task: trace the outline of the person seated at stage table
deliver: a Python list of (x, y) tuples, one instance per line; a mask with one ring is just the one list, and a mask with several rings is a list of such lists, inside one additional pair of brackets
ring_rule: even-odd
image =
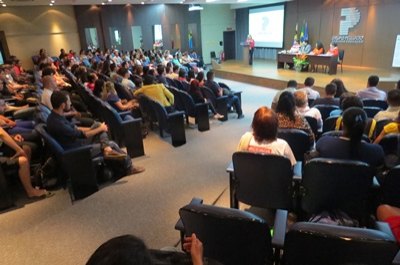
[(312, 49), (311, 45), (310, 45), (308, 40), (305, 40), (301, 43), (299, 51), (302, 54), (308, 54), (310, 53)]
[(326, 54), (326, 55), (337, 56), (339, 55), (339, 50), (337, 46), (337, 43), (332, 42), (331, 44), (330, 42), (330, 47)]
[(303, 88), (299, 90), (303, 90), (306, 92), (308, 99), (313, 100), (314, 100), (320, 97), (320, 96), (319, 92), (313, 89), (314, 83), (315, 83), (315, 79), (312, 77), (307, 77), (304, 82), (304, 88)]
[(293, 93), (288, 91), (286, 91), (281, 94), (276, 108), (276, 112), (278, 116), (278, 128), (284, 128), (299, 129), (304, 131), (308, 134), (310, 139), (310, 143), (314, 143), (315, 137), (309, 124), (306, 119), (299, 114), (296, 110), (295, 99)]
[(325, 51), (323, 45), (320, 41), (317, 41), (315, 45), (315, 47), (310, 54), (313, 55), (319, 55), (324, 53)]
[(358, 91), (356, 95), (362, 99), (367, 99), (382, 100), (386, 100), (387, 96), (385, 91), (378, 89), (377, 86), (379, 82), (379, 77), (375, 75), (370, 75), (372, 76), (369, 76), (366, 89), (359, 91)]
[(270, 154), (279, 155), (288, 158), (293, 166), (296, 164), (296, 159), (288, 143), (284, 139), (277, 138), (278, 128), (278, 117), (276, 113), (272, 110), (267, 107), (261, 107), (255, 112), (251, 126), (252, 128), (252, 132), (246, 132), (241, 138), (236, 151), (241, 151), (257, 153)]
[(318, 99), (314, 100), (313, 105), (331, 105), (340, 106), (339, 98), (336, 98), (334, 97), (336, 93), (337, 87), (335, 83), (330, 83), (325, 86), (325, 94), (323, 97), (317, 98)]
[[(223, 96), (223, 90), (218, 83), (214, 81), (214, 72), (210, 70), (210, 71), (207, 72), (207, 79), (204, 85), (212, 90), (216, 98)], [(239, 97), (233, 94), (229, 94), (231, 95), (228, 95), (228, 109), (233, 105), (238, 115), (238, 119), (240, 119), (244, 117), (241, 106), (241, 103)]]
[(276, 107), (280, 97), (282, 93), (287, 91), (293, 93), (297, 90), (297, 87), (298, 85), (296, 80), (289, 80), (287, 84), (287, 88), (284, 89), (277, 92), (274, 97), (271, 106), (271, 108), (276, 111)]
[(306, 117), (311, 117), (317, 120), (318, 130), (321, 130), (322, 128), (323, 123), (322, 116), (320, 112), (317, 108), (310, 108), (308, 104), (308, 100), (306, 92), (302, 90), (298, 90), (294, 92), (294, 93), (296, 108), (296, 110), (301, 116)]
[(293, 44), (290, 50), (289, 49), (289, 53), (294, 54), (298, 54), (300, 49), (300, 45), (297, 40), (294, 40)]
[(339, 137), (333, 136), (324, 136), (320, 138), (316, 144), (316, 150), (320, 157), (338, 159), (346, 159), (362, 161), (374, 167), (379, 167), (383, 165), (384, 161), (384, 153), (382, 147), (378, 145), (369, 143), (362, 141), (363, 134), (367, 123), (367, 116), (363, 109), (356, 107), (352, 107), (343, 112), (343, 136)]
[(335, 84), (337, 88), (336, 93), (334, 97), (336, 98), (340, 98), (342, 94), (347, 93), (348, 93), (348, 91), (345, 86), (342, 80), (337, 78), (335, 79), (334, 79), (330, 82)]
[(392, 120), (397, 118), (398, 114), (400, 110), (400, 90), (396, 89), (393, 89), (388, 92), (387, 100), (388, 106), (387, 110), (382, 110), (377, 113), (373, 118), (377, 121), (388, 119)]

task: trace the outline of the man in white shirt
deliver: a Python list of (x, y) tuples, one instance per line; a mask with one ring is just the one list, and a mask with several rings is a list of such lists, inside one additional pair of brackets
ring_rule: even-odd
[(379, 77), (375, 75), (373, 75), (368, 78), (367, 88), (358, 92), (357, 93), (356, 95), (362, 99), (367, 99), (382, 100), (386, 100), (386, 92), (378, 89), (377, 86), (379, 82)]
[(379, 111), (373, 118), (377, 121), (388, 119), (396, 119), (400, 110), (400, 90), (398, 89), (394, 89), (390, 91), (389, 90), (387, 99), (388, 107), (386, 110)]
[(297, 81), (293, 80), (289, 80), (287, 84), (287, 88), (284, 89), (277, 92), (273, 99), (271, 106), (271, 109), (276, 110), (276, 107), (279, 100), (280, 96), (283, 92), (288, 91), (292, 93), (294, 93), (297, 89)]
[(320, 96), (319, 92), (313, 89), (313, 86), (315, 82), (315, 79), (312, 77), (307, 77), (304, 82), (304, 88), (300, 89), (303, 90), (306, 92), (308, 99), (314, 100), (320, 97)]

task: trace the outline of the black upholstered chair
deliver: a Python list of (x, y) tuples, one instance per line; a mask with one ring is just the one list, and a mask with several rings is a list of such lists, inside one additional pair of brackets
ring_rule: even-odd
[(5, 175), (1, 167), (0, 168), (0, 210), (3, 210), (14, 206), (14, 199), (11, 191), (9, 186)]
[(217, 98), (211, 89), (207, 87), (202, 87), (201, 90), (202, 91), (205, 98), (214, 106), (216, 110), (219, 114), (224, 115), (224, 118), (223, 118), (219, 120), (224, 121), (228, 120), (228, 96), (222, 96)]
[(376, 122), (375, 134), (375, 138), (380, 134), (384, 127), (385, 126), (389, 123), (393, 121), (389, 119), (382, 119), (384, 120), (380, 120)]
[[(200, 204), (199, 200), (197, 203), (192, 203), (183, 207), (178, 211), (181, 219), (175, 227), (189, 237), (193, 232), (202, 241), (204, 248), (204, 256), (220, 262), (225, 265), (273, 265), (273, 252), (269, 225), (261, 218), (251, 213), (235, 209)], [(280, 231), (275, 230), (274, 238), (281, 237), (282, 243), (285, 231), (285, 222), (280, 222), (283, 226), (280, 226)]]
[(304, 154), (311, 149), (313, 144), (310, 140), (310, 138), (308, 134), (304, 131), (299, 129), (278, 129), (278, 138), (284, 139), (289, 145), (290, 146), (297, 161), (301, 161), (301, 163), (304, 159)]
[(382, 203), (384, 204), (388, 204), (392, 206), (400, 207), (400, 165), (398, 165), (391, 169), (388, 173), (384, 178), (382, 185), (381, 183)]
[(318, 122), (316, 118), (309, 116), (304, 116), (305, 120), (306, 119), (310, 126), (317, 140), (319, 134), (318, 127)]
[(334, 131), (336, 127), (336, 123), (339, 116), (330, 116), (325, 119), (323, 123), (323, 133), (330, 131)]
[(168, 77), (166, 77), (167, 84), (170, 86), (176, 87), (174, 86), (176, 86), (174, 80)]
[(184, 124), (184, 111), (176, 111), (171, 113), (167, 113), (165, 109), (160, 103), (153, 100), (143, 95), (139, 97), (140, 104), (143, 104), (144, 109), (141, 110), (150, 112), (144, 116), (150, 117), (151, 123), (156, 122), (158, 123), (159, 132), (161, 137), (164, 137), (164, 131), (168, 132), (171, 136), (172, 145), (176, 147), (182, 145), (186, 143), (186, 138)]
[[(323, 133), (321, 137), (326, 136), (340, 137), (343, 136), (343, 131), (341, 130), (335, 130), (331, 131), (328, 131), (324, 133)], [(370, 140), (367, 135), (363, 134), (362, 136), (362, 140), (368, 143), (370, 142)]]
[[(175, 110), (181, 111), (185, 111), (185, 107), (183, 102), (181, 98), (177, 92), (182, 90), (178, 90), (176, 87), (172, 86), (169, 86), (169, 85), (165, 87), (174, 95), (174, 106)], [(188, 117), (185, 118), (188, 120)], [(188, 121), (187, 122), (188, 124)]]
[(323, 211), (340, 210), (348, 214), (349, 216), (358, 220), (363, 224), (367, 221), (367, 216), (366, 205), (369, 192), (373, 182), (375, 170), (367, 164), (359, 161), (319, 158), (314, 158), (304, 165), (301, 187), (302, 186), (301, 208), (307, 215), (318, 214)]
[(173, 78), (174, 86), (178, 89), (184, 91), (189, 92), (188, 88), (184, 86), (184, 85), (180, 80), (174, 79)]
[[(38, 124), (35, 129), (43, 139), (62, 171), (60, 178), (58, 178), (64, 186), (69, 178), (70, 187), (70, 194), (72, 200), (84, 198), (98, 191), (98, 185), (96, 177), (95, 165), (103, 163), (103, 157), (92, 158), (91, 151), (92, 146), (90, 145), (80, 147), (69, 150), (64, 150), (60, 144), (47, 132), (45, 124)], [(66, 178), (62, 177), (65, 173)], [(83, 166), (77, 166), (79, 165), (85, 165)]]
[(125, 99), (129, 101), (130, 100), (134, 99), (132, 92), (127, 89), (126, 87), (121, 84), (117, 82), (114, 82), (114, 86), (119, 98), (121, 99)]
[(366, 99), (364, 99), (363, 102), (364, 107), (366, 106), (377, 107), (382, 108), (380, 109), (386, 110), (388, 106), (387, 102), (383, 100)]
[(379, 143), (382, 147), (386, 156), (389, 155), (399, 155), (399, 142), (400, 134), (388, 134), (384, 136)]
[(375, 118), (374, 117), (378, 112), (382, 110), (380, 107), (368, 106), (364, 106), (363, 109), (367, 115), (367, 117), (371, 118)]
[(334, 105), (317, 104), (317, 105), (312, 106), (316, 108), (320, 111), (323, 121), (324, 121), (330, 116), (330, 112), (333, 110), (339, 109), (339, 107)]
[(286, 265), (339, 265), (351, 264), (374, 265), (391, 265), (398, 251), (398, 246), (394, 238), (389, 229), (376, 230), (372, 229), (348, 227), (324, 224), (303, 222), (300, 222), (293, 225), (286, 235), (285, 242), (284, 251), (281, 264)]
[(187, 124), (189, 123), (188, 121), (188, 117), (193, 117), (195, 118), (195, 122), (198, 126), (198, 130), (201, 131), (206, 131), (210, 129), (209, 118), (208, 108), (208, 104), (206, 103), (195, 103), (193, 99), (187, 92), (183, 91), (176, 90), (175, 99), (178, 97), (182, 102), (184, 106), (184, 110)]
[[(245, 152), (235, 152), (232, 157), (234, 172), (234, 182), (229, 185), (234, 185), (234, 193), (233, 195), (238, 202), (242, 202), (252, 206), (270, 209), (292, 209), (292, 184), (293, 172), (289, 159), (282, 156), (274, 155), (268, 155)], [(236, 203), (235, 208), (238, 208), (238, 203)]]

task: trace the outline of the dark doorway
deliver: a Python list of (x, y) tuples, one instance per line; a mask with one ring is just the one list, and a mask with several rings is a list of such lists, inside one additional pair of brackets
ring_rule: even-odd
[(236, 58), (235, 55), (236, 50), (235, 41), (236, 43), (235, 36), (235, 31), (224, 31), (223, 34), (223, 44), (225, 56), (225, 60), (231, 60)]

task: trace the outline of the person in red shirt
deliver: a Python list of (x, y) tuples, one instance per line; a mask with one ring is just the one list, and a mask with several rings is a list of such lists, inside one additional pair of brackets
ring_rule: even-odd
[(325, 54), (333, 56), (337, 56), (339, 55), (339, 51), (336, 43), (332, 43), (331, 42), (330, 47), (329, 51)]
[(246, 41), (249, 46), (249, 65), (252, 65), (253, 61), (253, 55), (255, 44), (255, 42), (251, 35), (248, 35), (247, 40), (248, 41)]

